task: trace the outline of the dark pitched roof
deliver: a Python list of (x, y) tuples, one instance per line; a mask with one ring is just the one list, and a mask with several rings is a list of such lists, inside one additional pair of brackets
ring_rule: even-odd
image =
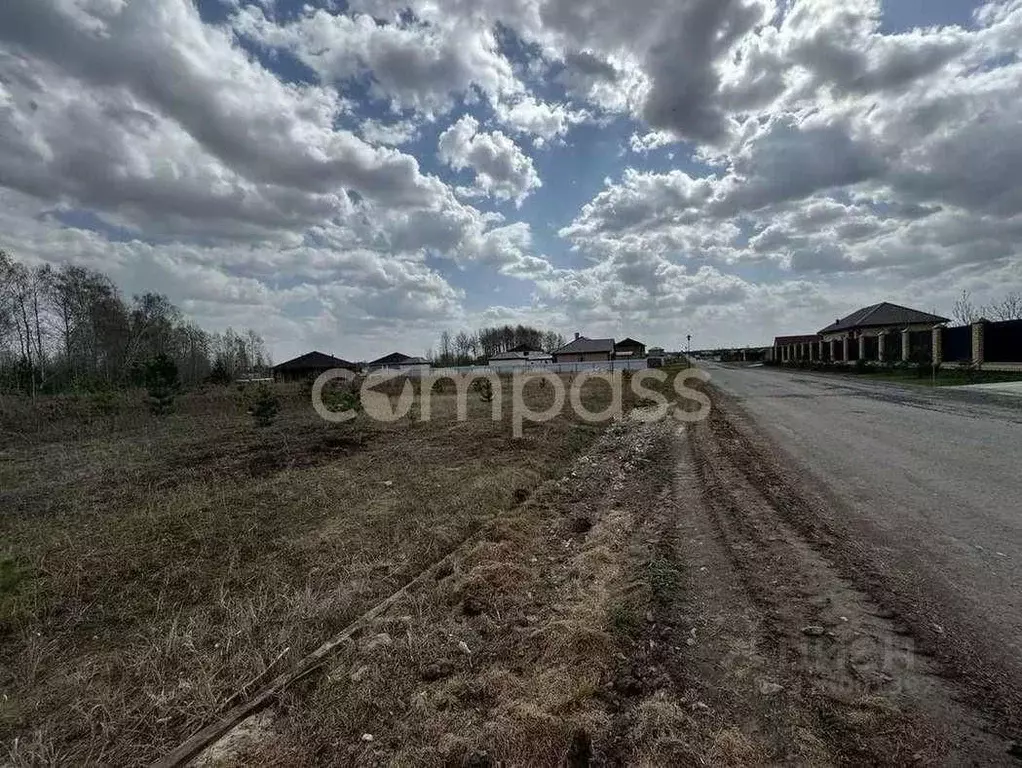
[(887, 326), (898, 326), (916, 324), (936, 324), (950, 322), (946, 318), (887, 302), (883, 302), (878, 304), (863, 308), (841, 319), (821, 330), (820, 333), (832, 333), (866, 327)]
[(316, 351), (314, 351), (274, 366), (273, 370), (280, 371), (295, 370), (318, 369), (328, 370), (334, 368), (355, 368), (354, 363)]
[(586, 337), (580, 336), (563, 347), (556, 350), (554, 354), (570, 354), (593, 353), (605, 352), (612, 353), (614, 350), (614, 339), (610, 338), (596, 339), (590, 339)]
[(395, 352), (368, 363), (369, 366), (380, 365), (394, 365), (404, 363), (412, 359), (412, 358), (404, 354)]
[(783, 336), (775, 337), (774, 344), (776, 346), (781, 346), (794, 344), (809, 343), (816, 342), (821, 340), (820, 335), (803, 335)]
[(615, 348), (630, 347), (645, 347), (645, 344), (629, 337), (615, 343)]
[(536, 353), (541, 353), (544, 351), (537, 347), (531, 346), (527, 344), (522, 344), (508, 350), (506, 352), (513, 353), (518, 352), (527, 353), (531, 352)]

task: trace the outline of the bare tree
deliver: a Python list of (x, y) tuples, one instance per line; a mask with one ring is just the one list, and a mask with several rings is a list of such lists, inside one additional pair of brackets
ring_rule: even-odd
[(989, 319), (1004, 321), (1022, 319), (1022, 294), (1014, 292), (1008, 294), (998, 301), (994, 302), (983, 309), (983, 314)]
[(451, 333), (445, 330), (440, 334), (438, 363), (442, 368), (451, 364), (453, 356), (453, 345)]
[(264, 368), (270, 364), (263, 339), (252, 330), (211, 335), (187, 320), (167, 297), (153, 292), (136, 296), (129, 307), (113, 283), (101, 273), (69, 264), (54, 270), (50, 265), (30, 269), (0, 250), (0, 387), (34, 395), (42, 387), (51, 392), (99, 385), (138, 385), (149, 362), (163, 354), (177, 366), (186, 384), (194, 384), (207, 378), (215, 362), (231, 375), (249, 366)]
[(963, 290), (952, 306), (952, 318), (957, 322), (964, 325), (972, 323), (979, 319), (981, 314), (979, 310), (972, 301), (971, 295), (967, 290)]
[(548, 353), (551, 353), (563, 346), (565, 343), (562, 335), (554, 331), (548, 331), (543, 336), (543, 340), (542, 349)]

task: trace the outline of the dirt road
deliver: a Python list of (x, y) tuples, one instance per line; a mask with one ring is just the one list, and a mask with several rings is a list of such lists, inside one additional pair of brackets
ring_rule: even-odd
[[(884, 681), (879, 692), (889, 697), (892, 683), (926, 728), (944, 729), (951, 722), (938, 714), (956, 697), (981, 714), (957, 740), (956, 760), (1006, 758), (1019, 731), (1021, 674), (1017, 646), (1022, 608), (1018, 564), (1022, 551), (1022, 480), (1017, 469), (1021, 412), (997, 403), (810, 376), (764, 370), (711, 368), (717, 390), (714, 416), (689, 430), (690, 471), (683, 456), (679, 464), (680, 482), (700, 487), (699, 501), (682, 513), (681, 559), (699, 560), (699, 552), (732, 586), (705, 590), (700, 610), (712, 616), (715, 606), (745, 604), (720, 621), (740, 625), (742, 612), (752, 612), (762, 647), (774, 636), (781, 638), (775, 658), (816, 656), (824, 679), (840, 666), (855, 676)], [(823, 649), (798, 636), (798, 626), (822, 628), (831, 642)], [(881, 667), (859, 668), (859, 650)]]

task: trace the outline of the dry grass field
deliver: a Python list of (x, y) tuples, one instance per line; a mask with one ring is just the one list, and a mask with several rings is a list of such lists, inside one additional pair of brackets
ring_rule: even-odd
[[(154, 760), (247, 695), (255, 682), (284, 669), (459, 545), (483, 523), (522, 506), (543, 482), (555, 479), (598, 438), (604, 427), (581, 422), (568, 411), (550, 422), (526, 425), (523, 438), (512, 440), (507, 407), (501, 422), (491, 421), (490, 405), (471, 395), (468, 422), (456, 422), (453, 394), (434, 396), (431, 422), (407, 418), (385, 425), (362, 417), (340, 426), (318, 419), (300, 389), (282, 390), (285, 405), (272, 427), (259, 429), (246, 413), (246, 394), (228, 388), (181, 396), (175, 413), (158, 420), (133, 396), (3, 401), (0, 422), (0, 762), (19, 764), (137, 764)], [(610, 397), (605, 385), (590, 383), (583, 399), (595, 411)], [(296, 724), (278, 746), (299, 763), (313, 759), (295, 751)], [(530, 384), (525, 394), (536, 408), (550, 393)], [(504, 564), (492, 572), (513, 581), (518, 565)], [(587, 642), (568, 634), (550, 642)]]

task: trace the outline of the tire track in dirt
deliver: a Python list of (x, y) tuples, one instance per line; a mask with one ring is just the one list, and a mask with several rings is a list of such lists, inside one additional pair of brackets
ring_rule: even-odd
[(781, 471), (782, 455), (764, 451), (714, 393), (715, 407), (709, 418), (679, 433), (674, 529), (665, 524), (664, 531), (675, 543), (675, 559), (686, 578), (676, 600), (657, 620), (674, 628), (662, 661), (684, 703), (709, 707), (694, 722), (699, 731), (700, 755), (715, 762), (801, 761), (846, 764), (958, 763), (963, 762), (1010, 763), (1007, 740), (989, 734), (989, 724), (956, 701), (956, 692), (939, 677), (936, 663), (918, 651), (907, 629), (844, 577), (827, 555), (834, 541), (826, 535), (806, 540), (797, 529), (815, 525), (818, 509)]

